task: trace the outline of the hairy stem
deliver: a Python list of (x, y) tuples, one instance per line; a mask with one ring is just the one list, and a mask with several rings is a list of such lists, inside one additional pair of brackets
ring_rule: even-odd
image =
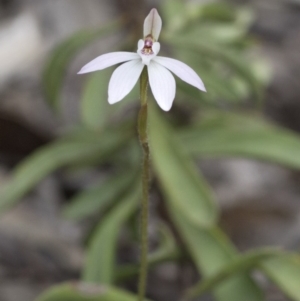
[(148, 262), (147, 258), (148, 248), (148, 218), (149, 196), (149, 167), (150, 163), (149, 160), (150, 154), (148, 142), (147, 127), (147, 95), (148, 77), (147, 70), (148, 69), (144, 68), (140, 80), (140, 90), (141, 106), (138, 117), (138, 131), (140, 143), (143, 151), (142, 176), (142, 192), (141, 215), (141, 245), (140, 268), (139, 282), (138, 293), (138, 301), (144, 301), (146, 288)]

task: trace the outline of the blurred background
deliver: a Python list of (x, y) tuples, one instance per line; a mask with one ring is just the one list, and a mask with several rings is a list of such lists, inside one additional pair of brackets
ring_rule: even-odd
[[(142, 36), (142, 21), (152, 7), (157, 7), (164, 21), (169, 17), (161, 7), (163, 1), (117, 0), (112, 1), (90, 0), (0, 0), (0, 188), (11, 181), (16, 166), (31, 154), (82, 124), (81, 101), (82, 91), (88, 77), (75, 75), (81, 66), (100, 54), (118, 50), (119, 45), (129, 37), (125, 50), (136, 51), (135, 41)], [(240, 60), (251, 67), (260, 86), (261, 101), (253, 101), (252, 90), (236, 80), (228, 91), (221, 85), (222, 79), (215, 80), (220, 84), (217, 90), (214, 86), (214, 72), (205, 74), (205, 67), (196, 69), (207, 85), (208, 92), (198, 109), (225, 111), (252, 110), (269, 121), (296, 133), (300, 132), (300, 0), (230, 0), (226, 1), (192, 0), (183, 2), (188, 12), (178, 16), (163, 27), (162, 38), (175, 39), (176, 35), (170, 35), (181, 23), (199, 18), (188, 5), (200, 8), (211, 4), (199, 32), (190, 30), (192, 42), (198, 40), (203, 44), (214, 39), (219, 43), (219, 50), (222, 54), (222, 47), (240, 51)], [(86, 243), (96, 218), (73, 221), (64, 217), (61, 213), (63, 208), (75, 194), (104, 178), (110, 170), (110, 164), (96, 165), (92, 168), (73, 171), (54, 170), (45, 177), (28, 193), (21, 193), (9, 210), (3, 210), (0, 220), (0, 301), (31, 301), (47, 288), (62, 281), (78, 279), (84, 264)], [(277, 246), (297, 251), (300, 241), (300, 175), (298, 169), (252, 159), (231, 158), (207, 158), (198, 161), (201, 170), (211, 187), (221, 211), (220, 224), (239, 250), (243, 251), (262, 246)], [(87, 44), (70, 61), (68, 68), (63, 73), (63, 81), (60, 94), (59, 110), (53, 108), (47, 94), (45, 71), (55, 48), (80, 30), (94, 30), (110, 23), (114, 20), (126, 20), (126, 24), (105, 37)], [(155, 269), (149, 277), (149, 290), (155, 300), (177, 300), (179, 291), (195, 281), (195, 271), (191, 264), (179, 264), (169, 263)], [(185, 123), (197, 101), (184, 103), (176, 98), (175, 105), (170, 114), (177, 124)], [(272, 284), (266, 284), (262, 278), (268, 300), (287, 300)], [(137, 249), (127, 248), (125, 242), (119, 260), (126, 261), (137, 258)], [(121, 116), (133, 116), (137, 106), (129, 101), (129, 106), (122, 111)], [(185, 54), (176, 55), (166, 42), (165, 52), (188, 63)], [(230, 12), (237, 13), (238, 22), (223, 26), (221, 22), (231, 22)], [(152, 223), (158, 219), (153, 208)], [(184, 90), (178, 90), (178, 97), (184, 94)], [(210, 68), (208, 63), (204, 62), (202, 66)], [(98, 100), (106, 103), (106, 98)], [(208, 297), (200, 300), (212, 300)]]

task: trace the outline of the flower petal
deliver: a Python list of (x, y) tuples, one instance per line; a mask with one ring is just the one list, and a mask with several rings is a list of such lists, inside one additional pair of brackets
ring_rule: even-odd
[(195, 87), (205, 92), (206, 92), (206, 90), (204, 84), (200, 78), (194, 70), (184, 63), (180, 61), (170, 58), (157, 56), (152, 60), (167, 68), (182, 80)]
[(108, 93), (108, 101), (111, 105), (121, 100), (131, 91), (138, 80), (140, 76), (144, 66), (140, 59), (136, 60), (133, 60), (123, 64), (116, 69), (113, 73), (110, 80), (109, 84)]
[(158, 42), (154, 42), (152, 48), (153, 52), (155, 56), (159, 53), (160, 49), (160, 43)]
[(152, 60), (148, 67), (149, 82), (153, 94), (159, 106), (165, 111), (169, 111), (172, 105), (173, 101), (175, 97), (176, 87), (175, 80), (172, 74), (166, 68), (155, 62)]
[(162, 22), (161, 18), (158, 13), (156, 9), (153, 8), (150, 12), (146, 18), (144, 22), (144, 38), (149, 35), (150, 35), (155, 39), (153, 40), (157, 41), (162, 27)]
[(138, 47), (137, 53), (139, 53), (143, 48), (145, 43), (144, 40), (140, 39), (138, 42), (137, 49)]
[(78, 74), (82, 74), (99, 70), (101, 70), (119, 63), (125, 62), (126, 61), (138, 59), (139, 57), (137, 53), (127, 52), (114, 52), (110, 53), (104, 54), (96, 58), (84, 66), (82, 68), (78, 73)]

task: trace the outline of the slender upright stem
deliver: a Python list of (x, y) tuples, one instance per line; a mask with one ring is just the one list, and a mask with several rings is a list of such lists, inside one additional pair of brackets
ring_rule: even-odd
[(140, 143), (143, 151), (142, 176), (142, 192), (141, 215), (141, 245), (140, 268), (139, 282), (138, 293), (138, 301), (144, 301), (146, 288), (147, 276), (147, 271), (148, 263), (147, 259), (148, 247), (148, 218), (149, 196), (149, 160), (150, 154), (148, 142), (147, 127), (147, 95), (148, 77), (147, 70), (148, 69), (144, 68), (140, 80), (140, 90), (141, 106), (138, 117), (138, 131)]

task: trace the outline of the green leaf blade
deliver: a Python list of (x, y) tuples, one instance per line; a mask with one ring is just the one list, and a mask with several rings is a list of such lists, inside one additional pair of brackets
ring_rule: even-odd
[(100, 159), (104, 160), (111, 155), (120, 147), (128, 141), (128, 134), (116, 131), (94, 132), (85, 131), (82, 133), (76, 133), (61, 139), (53, 143), (38, 150), (30, 156), (15, 168), (12, 178), (5, 187), (4, 186), (0, 193), (0, 211), (6, 210), (16, 203), (22, 196), (28, 192), (46, 176), (58, 168), (72, 164), (88, 158), (97, 156)]
[(205, 227), (207, 227), (215, 223), (217, 216), (217, 209), (212, 195), (207, 184), (199, 175), (189, 157), (185, 155), (181, 145), (176, 139), (172, 131), (155, 110), (151, 107), (150, 114), (150, 132), (151, 144), (150, 144), (153, 163), (163, 189), (172, 201), (174, 206), (180, 209), (190, 219), (195, 223)]
[(137, 206), (140, 195), (140, 188), (135, 186), (132, 191), (121, 200), (119, 204), (114, 207), (110, 213), (106, 215), (97, 228), (92, 238), (88, 251), (86, 266), (83, 272), (83, 280), (92, 283), (103, 283), (108, 284), (112, 283), (114, 276), (115, 255), (118, 235), (122, 225), (130, 215), (133, 213)]
[(180, 133), (181, 140), (190, 154), (202, 157), (222, 157), (227, 156), (232, 157), (237, 156), (258, 159), (280, 164), (290, 168), (300, 168), (300, 156), (299, 152), (300, 146), (300, 137), (296, 134), (288, 130), (277, 127), (267, 123), (259, 118), (243, 114), (238, 114), (217, 113), (208, 118), (198, 125), (192, 128), (184, 130)]
[(223, 269), (211, 276), (201, 281), (193, 287), (188, 290), (186, 299), (192, 299), (203, 294), (204, 293), (213, 289), (218, 285), (229, 278), (233, 276), (242, 272), (246, 272), (251, 269), (255, 268), (264, 261), (269, 258), (278, 255), (278, 251), (270, 249), (265, 249), (261, 250), (258, 250), (247, 253), (237, 257), (230, 263), (226, 265)]
[[(208, 230), (202, 229), (189, 221), (186, 218), (183, 214), (174, 207), (169, 204), (168, 209), (180, 233), (182, 238), (185, 242), (188, 249), (200, 273), (205, 277), (212, 277), (235, 260), (237, 254), (235, 250), (223, 233), (217, 228), (213, 228)], [(214, 288), (213, 292), (217, 301), (263, 301), (264, 299), (262, 291), (248, 274), (241, 272), (239, 275), (230, 277), (230, 278)]]
[(282, 254), (284, 255), (276, 256), (266, 261), (261, 264), (262, 270), (290, 299), (296, 301), (300, 301), (300, 255)]
[(34, 301), (135, 301), (137, 298), (137, 296), (131, 293), (113, 287), (102, 285), (95, 285), (79, 282), (75, 282), (71, 283), (67, 283), (53, 287), (47, 291)]
[(113, 176), (105, 181), (99, 186), (93, 187), (82, 192), (75, 196), (70, 202), (63, 210), (63, 214), (66, 218), (74, 220), (78, 220), (83, 219), (96, 212), (103, 210), (110, 204), (116, 200), (118, 196), (120, 196), (133, 181), (134, 176), (128, 175), (128, 173), (120, 173), (119, 175)]

